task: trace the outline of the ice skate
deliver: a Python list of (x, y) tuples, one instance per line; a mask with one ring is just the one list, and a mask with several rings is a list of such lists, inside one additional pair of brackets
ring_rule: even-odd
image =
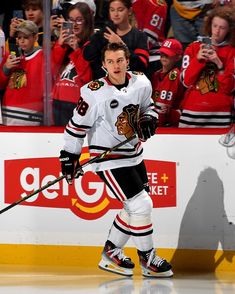
[(142, 275), (145, 277), (150, 277), (163, 278), (172, 277), (173, 273), (171, 269), (172, 268), (170, 264), (164, 259), (156, 255), (155, 256), (155, 251), (154, 249), (150, 250), (152, 251), (142, 252), (138, 250), (139, 259), (142, 270)]
[(134, 263), (132, 262), (130, 258), (125, 256), (122, 249), (117, 247), (109, 241), (107, 241), (105, 245), (104, 249), (102, 253), (102, 258), (99, 264), (99, 268), (108, 271), (122, 275), (127, 276), (132, 276), (133, 274)]

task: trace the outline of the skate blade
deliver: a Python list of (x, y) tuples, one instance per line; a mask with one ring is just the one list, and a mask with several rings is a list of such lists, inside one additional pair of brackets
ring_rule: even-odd
[(120, 267), (117, 265), (109, 261), (106, 261), (102, 259), (98, 265), (100, 269), (107, 271), (124, 276), (132, 277), (131, 276), (133, 275), (133, 271), (132, 269), (128, 269)]
[(161, 278), (168, 278), (173, 277), (173, 272), (174, 271), (170, 270), (163, 272), (155, 272), (148, 269), (142, 267), (142, 274), (144, 277)]
[(222, 135), (219, 139), (219, 143), (223, 146), (227, 147), (231, 147), (235, 145), (235, 139), (234, 128), (227, 133), (228, 134)]

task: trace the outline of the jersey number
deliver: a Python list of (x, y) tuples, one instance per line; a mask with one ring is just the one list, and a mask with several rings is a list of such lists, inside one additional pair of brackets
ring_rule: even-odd
[(85, 116), (85, 115), (87, 111), (89, 106), (88, 103), (85, 102), (81, 96), (80, 98), (77, 105), (76, 109), (79, 115), (80, 114), (81, 116)]
[(162, 30), (161, 29), (163, 22), (163, 18), (156, 14), (153, 14), (152, 18), (150, 22), (151, 25), (155, 27), (157, 27), (158, 30)]
[(161, 90), (160, 99), (165, 100), (170, 100), (168, 101), (172, 100), (172, 97), (173, 93), (174, 92), (170, 91), (163, 90), (162, 92)]

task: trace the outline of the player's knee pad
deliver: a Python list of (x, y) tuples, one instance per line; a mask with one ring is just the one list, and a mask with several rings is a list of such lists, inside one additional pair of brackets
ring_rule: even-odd
[(129, 214), (142, 215), (150, 215), (152, 211), (153, 205), (152, 200), (148, 193), (144, 190), (139, 193), (139, 194), (132, 198), (125, 201), (124, 206), (126, 210)]

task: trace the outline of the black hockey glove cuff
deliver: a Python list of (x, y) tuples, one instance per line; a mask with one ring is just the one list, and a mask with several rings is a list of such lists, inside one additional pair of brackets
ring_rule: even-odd
[(138, 122), (137, 132), (140, 139), (145, 141), (155, 134), (155, 131), (157, 127), (157, 119), (154, 117), (150, 115), (145, 115), (141, 117), (140, 118)]
[(65, 176), (68, 183), (68, 184), (72, 184), (73, 179), (83, 175), (84, 173), (79, 163), (80, 153), (79, 155), (70, 153), (64, 150), (61, 150), (59, 160), (60, 158), (61, 168), (62, 174)]

